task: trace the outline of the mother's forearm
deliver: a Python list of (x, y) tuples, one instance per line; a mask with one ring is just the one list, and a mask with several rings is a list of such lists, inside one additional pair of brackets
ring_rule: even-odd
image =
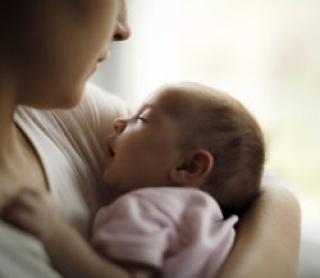
[(113, 278), (151, 278), (156, 276), (156, 271), (149, 267), (135, 266), (135, 267), (124, 264), (121, 265), (113, 263), (105, 258), (100, 257), (79, 234), (75, 230), (68, 226), (65, 226), (63, 230), (57, 230), (61, 233), (55, 235), (55, 239), (51, 241), (50, 240), (44, 243), (47, 251), (54, 265), (65, 278), (70, 277), (85, 278), (89, 277), (100, 278), (112, 277)]
[(230, 278), (235, 277), (239, 278), (258, 277), (275, 277), (297, 277), (300, 239), (300, 208), (296, 199), (290, 191), (272, 181), (270, 184), (263, 184), (262, 193), (252, 205), (248, 212), (241, 219), (237, 232), (237, 236), (235, 244), (227, 260), (221, 270), (219, 278)]
[(71, 277), (84, 278), (88, 277), (103, 278), (107, 277), (122, 278), (128, 278), (132, 277), (131, 274), (113, 263), (100, 257), (78, 233), (78, 232), (66, 225), (63, 228), (59, 229), (52, 240), (49, 240), (44, 243), (47, 252), (53, 264), (64, 277)]

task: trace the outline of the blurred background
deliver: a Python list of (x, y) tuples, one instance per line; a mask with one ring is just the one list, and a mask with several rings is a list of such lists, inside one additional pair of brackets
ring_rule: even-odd
[(146, 95), (165, 82), (196, 81), (227, 91), (242, 101), (256, 117), (264, 130), (268, 146), (268, 155), (267, 168), (273, 171), (287, 182), (300, 200), (303, 214), (303, 242), (301, 260), (301, 277), (320, 277), (320, 273), (316, 269), (318, 264), (315, 260), (320, 254), (320, 90), (320, 0), (314, 0), (195, 0), (136, 0), (128, 2), (129, 21), (132, 31), (132, 36), (128, 42), (114, 44), (109, 62), (102, 65), (91, 81), (121, 97), (132, 107), (138, 106)]

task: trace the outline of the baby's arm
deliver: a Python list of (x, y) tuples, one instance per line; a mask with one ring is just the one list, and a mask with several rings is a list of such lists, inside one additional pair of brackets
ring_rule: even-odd
[(116, 277), (125, 278), (130, 277), (143, 278), (152, 277), (153, 273), (151, 269), (131, 267), (126, 270), (115, 264), (99, 256), (81, 236), (78, 232), (66, 223), (59, 215), (55, 207), (45, 194), (27, 190), (20, 193), (14, 201), (7, 209), (6, 218), (10, 222), (38, 237), (42, 241), (49, 256), (53, 264), (64, 277)]

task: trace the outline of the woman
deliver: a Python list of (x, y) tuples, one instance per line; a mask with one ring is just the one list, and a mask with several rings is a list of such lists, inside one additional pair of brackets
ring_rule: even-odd
[[(32, 187), (42, 191), (49, 191), (71, 224), (75, 226), (82, 235), (87, 235), (91, 217), (102, 202), (99, 198), (99, 182), (98, 177), (105, 158), (102, 138), (109, 132), (112, 120), (116, 117), (127, 113), (125, 106), (117, 99), (91, 86), (85, 87), (86, 80), (94, 72), (96, 65), (104, 59), (112, 40), (123, 40), (128, 38), (130, 33), (127, 26), (125, 4), (124, 0), (63, 0), (59, 1), (43, 0), (19, 1), (3, 0), (0, 7), (0, 168), (0, 209), (3, 214), (5, 206), (22, 187)], [(236, 244), (221, 272), (221, 277), (296, 277), (299, 237), (300, 214), (297, 202), (288, 191), (274, 182), (264, 185), (264, 193), (256, 201), (241, 221)], [(0, 277), (56, 277), (59, 275), (49, 265), (39, 243), (32, 238), (1, 222), (0, 229)]]

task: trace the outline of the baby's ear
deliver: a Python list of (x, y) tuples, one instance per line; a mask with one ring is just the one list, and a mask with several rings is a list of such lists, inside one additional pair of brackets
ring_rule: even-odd
[(200, 149), (195, 149), (190, 151), (186, 153), (173, 169), (169, 172), (171, 182), (174, 184), (182, 187), (185, 186), (199, 187), (211, 171), (213, 168), (214, 160), (212, 154), (208, 151), (204, 149), (198, 148)]

